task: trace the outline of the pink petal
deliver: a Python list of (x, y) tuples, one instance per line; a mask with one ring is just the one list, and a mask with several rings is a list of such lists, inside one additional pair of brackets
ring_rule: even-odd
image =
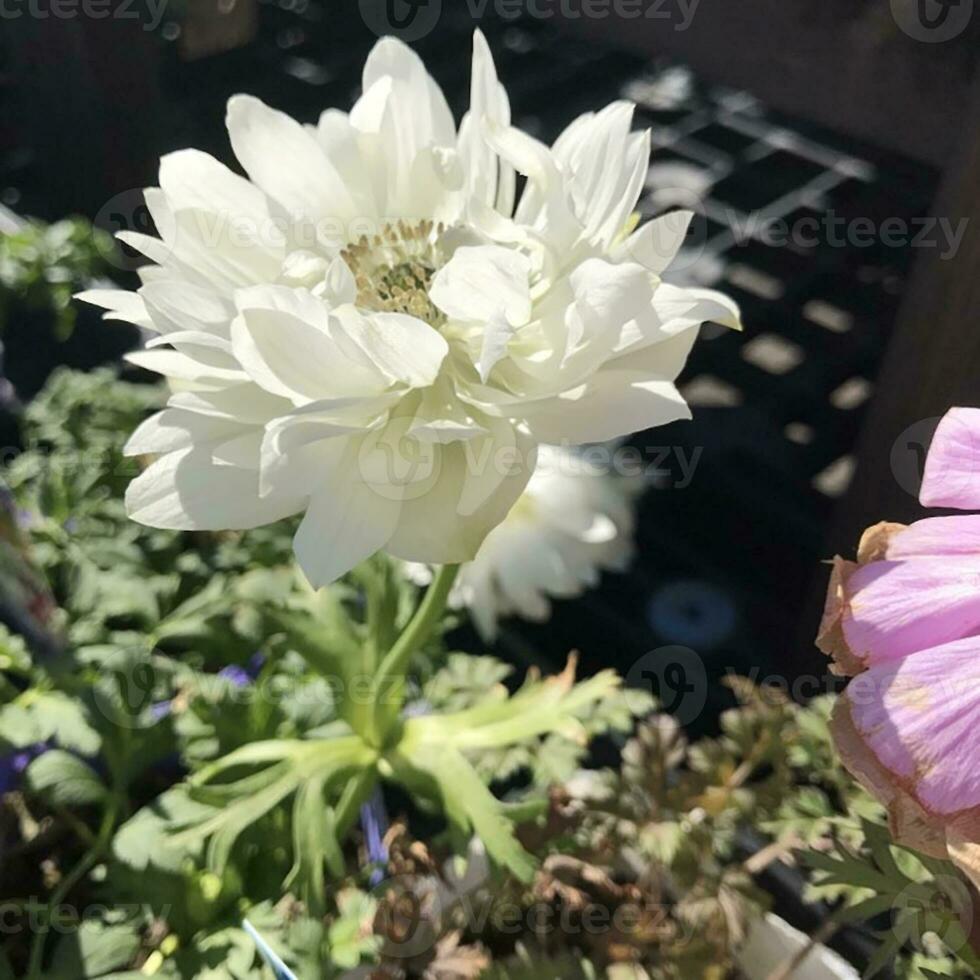
[[(980, 553), (900, 561), (888, 560), (874, 562), (854, 569), (847, 579), (845, 603), (841, 615), (843, 636), (852, 655), (869, 665), (904, 658), (910, 654), (980, 632), (980, 557)], [(908, 532), (901, 532), (892, 539), (890, 548)]]
[(847, 607), (847, 587), (849, 579), (858, 565), (838, 557), (833, 558), (831, 574), (822, 617), (815, 642), (818, 648), (832, 659), (831, 671), (837, 675), (852, 676), (863, 671), (867, 665), (862, 659), (852, 654), (844, 636), (842, 628), (842, 619)]
[(947, 507), (959, 509), (980, 509), (980, 409), (954, 407), (947, 412), (938, 426), (927, 456), (919, 498), (921, 505), (929, 507)]
[(899, 662), (875, 666), (852, 681), (844, 695), (856, 730), (882, 765), (931, 814), (952, 816), (980, 805), (980, 638), (970, 637), (919, 652)]
[(980, 556), (980, 515), (956, 515), (940, 517), (926, 518), (899, 530), (889, 538), (884, 557), (895, 560), (953, 555), (969, 555)]
[(888, 812), (891, 833), (896, 842), (912, 847), (941, 859), (948, 855), (942, 819), (928, 813), (910, 793), (908, 781), (900, 778), (884, 767), (854, 723), (852, 707), (846, 695), (839, 698), (835, 706), (830, 726), (836, 747), (846, 768)]

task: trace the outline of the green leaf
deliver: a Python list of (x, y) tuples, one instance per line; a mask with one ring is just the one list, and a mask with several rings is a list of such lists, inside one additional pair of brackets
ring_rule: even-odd
[(31, 790), (58, 806), (71, 806), (97, 803), (106, 796), (106, 788), (94, 770), (80, 758), (63, 750), (51, 749), (32, 761), (26, 772), (26, 781)]
[(284, 887), (296, 890), (314, 916), (322, 917), (326, 910), (325, 866), (329, 867), (331, 874), (336, 878), (342, 878), (344, 871), (344, 860), (336, 830), (334, 810), (325, 803), (324, 794), (327, 774), (319, 773), (301, 785), (295, 796), (293, 814), (294, 865)]
[(186, 787), (180, 786), (171, 789), (141, 809), (117, 831), (112, 847), (115, 858), (136, 871), (144, 871), (152, 867), (174, 872), (178, 871), (187, 857), (198, 855), (201, 846), (178, 847), (174, 845), (172, 833), (175, 828), (201, 822), (215, 813), (215, 808), (199, 803), (189, 797)]
[(354, 630), (337, 592), (333, 589), (324, 589), (314, 596), (305, 598), (305, 606), (297, 609), (271, 609), (267, 613), (275, 628), (285, 633), (289, 642), (304, 658), (315, 671), (328, 678), (343, 678), (352, 666), (358, 663), (361, 641)]
[(0, 710), (0, 738), (15, 747), (21, 748), (47, 741), (54, 741), (62, 748), (74, 750), (83, 755), (90, 756), (97, 754), (101, 745), (101, 738), (91, 723), (85, 708), (78, 701), (59, 691), (39, 692), (34, 688)]
[(496, 748), (521, 742), (554, 733), (579, 741), (584, 740), (586, 733), (579, 716), (597, 702), (617, 691), (621, 680), (613, 671), (604, 671), (581, 683), (573, 685), (571, 664), (563, 674), (542, 681), (530, 680), (508, 700), (494, 701), (450, 715), (433, 715), (410, 719), (405, 725), (405, 739), (439, 744), (449, 742), (461, 750)]
[[(205, 819), (177, 833), (172, 840), (175, 845), (181, 846), (209, 839), (206, 855), (208, 866), (219, 875), (223, 873), (237, 838), (248, 828), (310, 780), (319, 780), (325, 789), (358, 771), (373, 766), (377, 753), (355, 735), (319, 741), (277, 740), (247, 745), (212, 764), (195, 776), (192, 782), (192, 791), (207, 795), (217, 790), (225, 794), (226, 804)], [(209, 785), (215, 777), (226, 776), (236, 768), (272, 762), (273, 772), (254, 773), (235, 782)]]
[(331, 924), (328, 934), (328, 941), (331, 961), (339, 968), (349, 970), (356, 968), (364, 959), (376, 953), (382, 942), (381, 937), (373, 934), (372, 926), (377, 909), (377, 902), (372, 896), (353, 888), (340, 890), (337, 896), (339, 918)]
[(95, 920), (86, 920), (78, 928), (62, 938), (57, 944), (49, 970), (45, 974), (46, 980), (95, 980), (126, 966), (133, 960), (140, 946), (140, 938), (136, 927), (131, 924), (107, 925)]
[(459, 751), (448, 745), (438, 748), (432, 745), (426, 745), (408, 759), (414, 767), (428, 773), (436, 782), (448, 817), (461, 833), (468, 835), (471, 830), (477, 834), (492, 858), (499, 864), (507, 868), (521, 881), (528, 882), (533, 878), (536, 863), (515, 838), (513, 825), (507, 817), (503, 807), (486, 786), (474, 768)]

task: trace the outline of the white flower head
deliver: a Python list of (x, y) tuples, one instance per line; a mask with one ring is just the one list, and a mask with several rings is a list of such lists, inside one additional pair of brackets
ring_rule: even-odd
[[(467, 561), (518, 499), (534, 468), (536, 446), (542, 442), (574, 444), (611, 438), (689, 415), (674, 383), (703, 319), (737, 325), (737, 308), (718, 293), (665, 285), (659, 277), (681, 243), (690, 215), (669, 215), (632, 232), (631, 216), (648, 168), (649, 135), (630, 132), (632, 106), (622, 101), (578, 118), (550, 148), (511, 126), (509, 104), (483, 37), (475, 35), (470, 109), (457, 130), (443, 94), (410, 48), (389, 37), (377, 43), (363, 69), (363, 94), (350, 113), (326, 110), (316, 126), (304, 126), (250, 96), (233, 96), (226, 116), (232, 147), (247, 179), (193, 149), (170, 154), (160, 162), (160, 187), (146, 190), (146, 201), (161, 239), (130, 233), (119, 236), (149, 257), (138, 292), (95, 290), (82, 297), (156, 334), (131, 361), (167, 376), (173, 392), (166, 408), (137, 428), (127, 452), (157, 458), (128, 488), (127, 505), (131, 518), (154, 527), (207, 530), (249, 528), (302, 512), (294, 550), (313, 585), (328, 583), (380, 548), (404, 559), (441, 564)], [(517, 172), (528, 178), (517, 201)]]
[[(539, 446), (538, 465), (523, 493), (504, 520), (488, 534), (474, 560), (462, 566), (449, 600), (454, 608), (467, 607), (480, 634), (489, 641), (496, 637), (499, 619), (512, 614), (541, 623), (549, 618), (552, 598), (572, 598), (597, 585), (601, 571), (625, 571), (633, 557), (634, 500), (644, 485), (641, 478), (617, 475), (575, 451), (548, 445)], [(408, 564), (408, 576), (419, 585), (432, 580), (427, 565)]]

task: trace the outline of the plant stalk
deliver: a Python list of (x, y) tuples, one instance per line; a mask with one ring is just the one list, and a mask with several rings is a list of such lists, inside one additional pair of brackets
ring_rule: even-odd
[[(65, 876), (52, 894), (47, 906), (49, 910), (58, 908), (74, 887), (97, 862), (112, 839), (119, 807), (118, 800), (113, 799), (108, 804), (96, 839), (76, 865)], [(30, 951), (27, 980), (40, 980), (45, 942), (49, 931), (50, 921), (46, 920), (34, 935)]]
[(382, 660), (375, 678), (375, 737), (382, 746), (398, 720), (405, 696), (405, 676), (412, 657), (430, 637), (439, 624), (460, 565), (443, 565), (436, 571), (424, 597), (412, 618)]

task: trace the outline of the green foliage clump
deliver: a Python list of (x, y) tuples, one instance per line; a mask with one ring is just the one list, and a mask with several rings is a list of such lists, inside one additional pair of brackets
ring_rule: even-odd
[(64, 340), (70, 335), (75, 323), (75, 308), (71, 301), (73, 294), (82, 289), (92, 280), (107, 273), (110, 258), (116, 251), (110, 235), (96, 228), (85, 218), (71, 217), (49, 225), (31, 220), (14, 232), (0, 236), (0, 338), (7, 327), (7, 321), (15, 305), (30, 310), (48, 310), (53, 316), (56, 336)]
[[(163, 400), (160, 389), (118, 382), (110, 372), (57, 373), (25, 414), (24, 451), (5, 474), (24, 521), (20, 546), (48, 585), (57, 611), (45, 623), (53, 642), (41, 651), (0, 628), (0, 756), (44, 748), (0, 805), (6, 844), (1, 902), (25, 928), (7, 932), (0, 978), (270, 980), (245, 919), (301, 980), (360, 975), (380, 978), (686, 980), (737, 977), (737, 953), (752, 922), (769, 903), (757, 876), (773, 861), (812, 866), (811, 897), (834, 903), (840, 924), (872, 919), (883, 940), (873, 968), (891, 959), (903, 979), (973, 976), (960, 918), (963, 880), (953, 868), (888, 845), (880, 808), (847, 776), (835, 757), (827, 726), (829, 697), (802, 708), (775, 692), (733, 679), (738, 706), (721, 717), (719, 735), (692, 742), (645, 694), (621, 690), (608, 672), (574, 685), (572, 664), (559, 678), (516, 680), (508, 663), (451, 649), (451, 614), (415, 655), (405, 715), (390, 743), (359, 739), (355, 667), (381, 655), (413, 615), (419, 596), (396, 563), (376, 557), (330, 589), (311, 592), (293, 568), (290, 521), (247, 533), (180, 533), (143, 528), (126, 519), (122, 496), (139, 463), (121, 455), (126, 434)], [(392, 787), (384, 879), (356, 823), (361, 806), (379, 778)], [(595, 768), (594, 739), (607, 739), (622, 760), (616, 767)], [(949, 899), (921, 909), (924, 895)]]

